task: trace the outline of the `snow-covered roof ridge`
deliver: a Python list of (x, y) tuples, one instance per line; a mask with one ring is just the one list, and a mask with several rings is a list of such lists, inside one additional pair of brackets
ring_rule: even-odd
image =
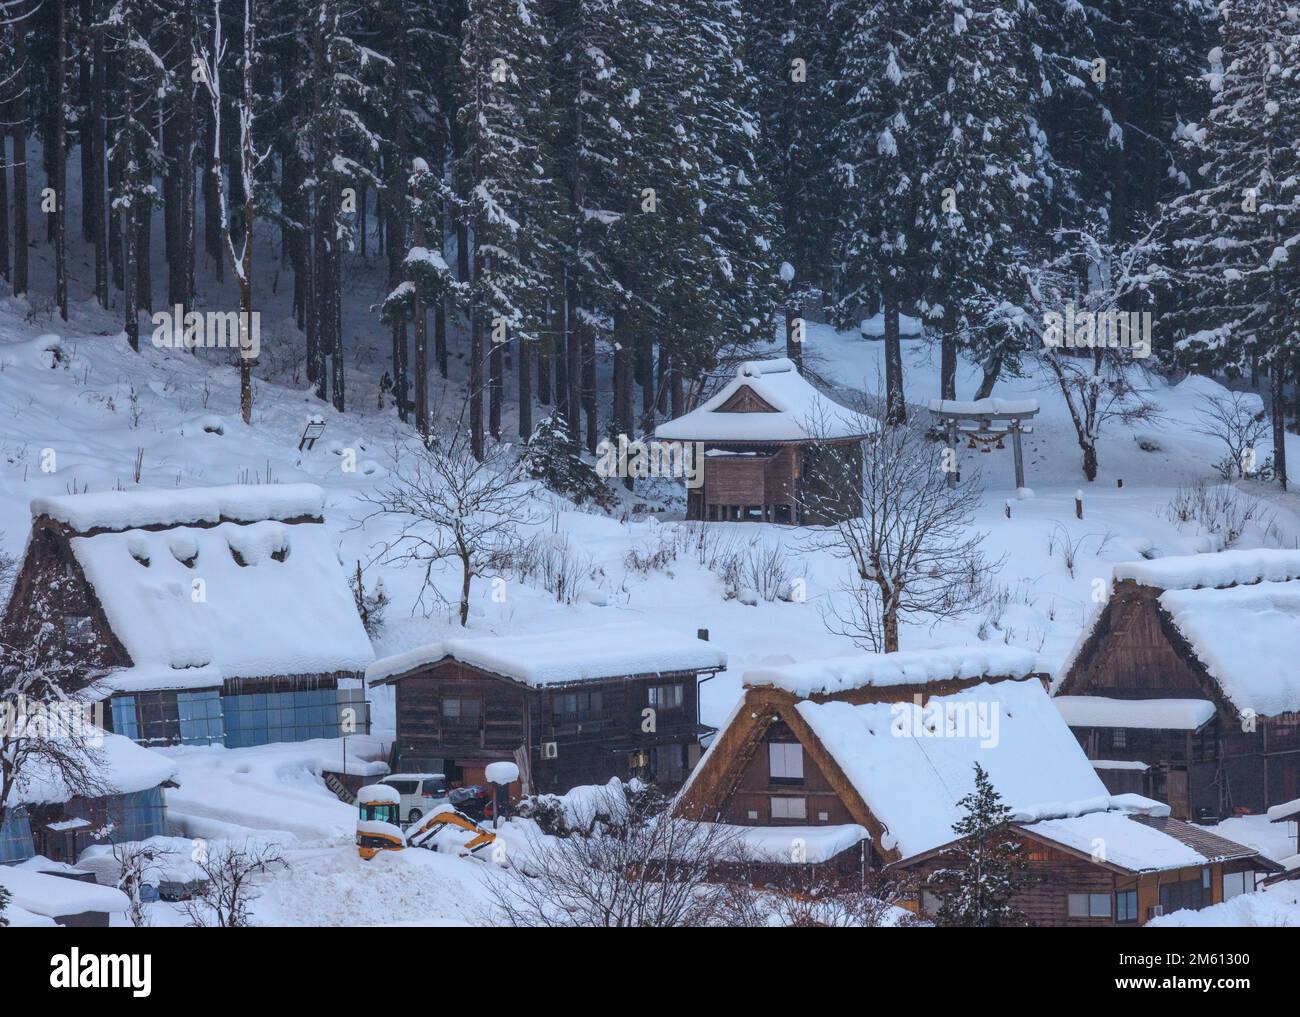
[(629, 675), (711, 670), (726, 667), (726, 653), (712, 643), (653, 625), (629, 622), (616, 622), (583, 628), (507, 635), (452, 636), (377, 660), (366, 669), (367, 683), (381, 682), (448, 658), (534, 686), (547, 686)]
[(1238, 711), (1252, 711), (1259, 716), (1274, 716), (1300, 709), (1300, 676), (1292, 666), (1300, 657), (1300, 582), (1259, 581), (1251, 585), (1167, 590), (1159, 596), (1159, 603), (1202, 665)]
[[(738, 442), (779, 442), (862, 438), (874, 432), (877, 425), (873, 419), (841, 405), (822, 393), (802, 376), (794, 362), (787, 358), (744, 361), (737, 367), (736, 376), (721, 389), (697, 408), (656, 428), (656, 438), (671, 440)], [(726, 411), (721, 409), (744, 386), (766, 403), (773, 411)]]
[(1037, 658), (1032, 651), (1016, 647), (980, 643), (933, 649), (862, 654), (806, 661), (788, 665), (760, 667), (745, 672), (742, 681), (749, 686), (771, 685), (802, 697), (821, 694), (831, 695), (869, 686), (881, 687), (994, 677), (1024, 678), (1035, 670)]
[(214, 524), (225, 521), (245, 523), (272, 520), (319, 519), (323, 514), (325, 493), (317, 484), (302, 484), (228, 485), (207, 487), (147, 489), (38, 497), (30, 502), (31, 517), (47, 516), (81, 533), (196, 524)]
[(1232, 549), (1215, 552), (1167, 557), (1115, 564), (1113, 572), (1114, 580), (1127, 580), (1164, 590), (1178, 590), (1202, 588), (1218, 588), (1252, 584), (1266, 581), (1281, 582), (1300, 579), (1300, 550), (1264, 549)]

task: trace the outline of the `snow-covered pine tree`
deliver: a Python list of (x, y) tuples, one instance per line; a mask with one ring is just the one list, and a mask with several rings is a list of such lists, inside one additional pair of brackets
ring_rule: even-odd
[(941, 897), (942, 902), (935, 919), (939, 925), (970, 927), (1004, 927), (1026, 925), (1025, 918), (1015, 905), (1014, 898), (1032, 882), (1027, 853), (1011, 827), (1011, 813), (978, 761), (974, 768), (975, 788), (956, 803), (966, 813), (952, 825), (958, 839), (952, 850), (954, 864), (935, 871), (928, 880), (929, 888)]
[[(550, 89), (546, 72), (548, 40), (538, 8), (527, 0), (470, 0), (461, 30), (460, 68), (462, 153), (457, 167), (458, 187), (470, 225), (474, 247), (473, 274), (469, 294), (473, 336), (471, 395), (475, 408), (481, 395), (481, 361), (484, 337), (489, 345), (489, 433), (500, 440), (506, 343), (514, 344), (524, 372), (528, 371), (524, 345), (534, 343), (546, 323), (545, 274), (553, 249), (546, 191), (550, 184), (546, 139), (550, 109)], [(476, 455), (482, 452), (482, 420), (472, 407), (471, 428), (477, 436)]]
[(701, 200), (700, 214), (712, 264), (705, 300), (710, 319), (703, 349), (683, 353), (681, 359), (688, 369), (697, 367), (707, 355), (709, 363), (722, 350), (741, 356), (755, 343), (769, 340), (772, 313), (780, 297), (777, 252), (782, 246), (780, 213), (757, 157), (761, 127), (757, 112), (757, 82), (744, 57), (744, 13), (739, 0), (683, 0), (685, 17), (676, 19), (677, 31), (692, 42), (701, 59), (683, 67), (687, 82), (698, 82), (699, 97), (688, 133), (697, 143)]
[(638, 71), (621, 56), (639, 19), (627, 19), (617, 0), (555, 0), (550, 8), (556, 37), (552, 67), (555, 102), (563, 114), (555, 118), (553, 138), (566, 203), (556, 298), (563, 309), (565, 394), (560, 404), (573, 435), (579, 435), (579, 417), (585, 418), (581, 436), (589, 451), (594, 451), (599, 435), (596, 384), (596, 333), (612, 333), (612, 315), (624, 292), (618, 278), (619, 229), (633, 195), (639, 203), (643, 188), (627, 170), (628, 155), (638, 144), (627, 124), (628, 111), (636, 108), (641, 90)]
[(845, 40), (829, 26), (840, 24), (837, 0), (751, 0), (743, 5), (747, 28), (746, 51), (756, 86), (756, 103), (759, 122), (760, 162), (781, 210), (783, 219), (781, 258), (796, 267), (795, 290), (831, 293), (834, 289), (833, 234), (838, 212), (833, 181), (831, 135), (835, 119), (835, 106), (827, 100), (827, 89), (836, 78)]
[(1016, 5), (994, 0), (928, 0), (915, 6), (916, 29), (902, 55), (909, 73), (904, 104), (916, 165), (907, 171), (917, 186), (918, 307), (929, 331), (937, 333), (941, 348), (941, 398), (955, 399), (957, 352), (960, 346), (985, 369), (986, 382), (1006, 367), (1013, 367), (1025, 340), (1023, 308), (1027, 291), (1024, 242), (1038, 231), (1042, 203), (1035, 177), (1042, 150), (1033, 137), (1028, 78), (1016, 62), (997, 56), (1016, 47), (1022, 15)]
[[(428, 309), (440, 305), (448, 294), (459, 294), (462, 289), (454, 280), (440, 249), (440, 242), (443, 235), (442, 214), (447, 196), (447, 189), (442, 179), (423, 158), (416, 157), (412, 162), (410, 174), (404, 186), (407, 208), (402, 217), (410, 229), (410, 245), (404, 247), (400, 258), (401, 276), (384, 300), (381, 311), (383, 320), (395, 326), (414, 322), (415, 361), (413, 366), (415, 423), (422, 436), (428, 437), (431, 429), (430, 408), (428, 397)], [(397, 244), (399, 239), (390, 233), (389, 244)], [(434, 246), (427, 246), (432, 239)]]
[(120, 111), (120, 124), (107, 158), (116, 165), (116, 187), (111, 190), (112, 229), (119, 229), (123, 253), (124, 329), (131, 349), (139, 351), (140, 277), (143, 263), (147, 272), (147, 252), (141, 253), (143, 210), (157, 200), (158, 192), (153, 179), (162, 159), (151, 127), (152, 98), (164, 87), (168, 77), (166, 67), (150, 43), (151, 24), (156, 13), (148, 0), (116, 0), (106, 19), (120, 56), (119, 92), (113, 107)]
[(1178, 348), (1216, 369), (1245, 370), (1256, 362), (1268, 368), (1271, 392), (1274, 476), (1286, 488), (1284, 393), (1292, 362), (1300, 351), (1293, 310), (1300, 298), (1300, 73), (1300, 17), (1293, 6), (1226, 0), (1220, 6), (1220, 45), (1211, 50), (1205, 80), (1212, 98), (1204, 120), (1184, 125), (1179, 140), (1197, 158), (1201, 187), (1170, 203), (1186, 318)]
[(350, 9), (340, 0), (319, 0), (303, 13), (311, 54), (303, 86), (310, 98), (296, 127), (309, 146), (310, 171), (303, 185), (310, 198), (313, 248), (310, 260), (311, 280), (307, 290), (307, 340), (318, 399), (329, 398), (340, 413), (345, 409), (345, 366), (342, 329), (342, 257), (354, 244), (356, 190), (362, 182), (377, 189), (383, 185), (375, 170), (382, 137), (372, 126), (376, 121), (375, 111), (385, 99), (374, 77), (376, 64), (387, 59), (357, 41), (349, 32), (355, 22), (344, 20)]
[(852, 0), (842, 9), (846, 22), (843, 63), (827, 97), (839, 110), (832, 136), (835, 177), (840, 214), (835, 243), (841, 290), (834, 314), (842, 327), (856, 327), (863, 309), (880, 303), (884, 315), (886, 419), (898, 425), (906, 420), (900, 330), (901, 305), (911, 297), (912, 283), (908, 275), (908, 257), (914, 246), (917, 193), (914, 174), (918, 169), (905, 102), (905, 76), (914, 73), (907, 67), (903, 53), (913, 28), (907, 6)]

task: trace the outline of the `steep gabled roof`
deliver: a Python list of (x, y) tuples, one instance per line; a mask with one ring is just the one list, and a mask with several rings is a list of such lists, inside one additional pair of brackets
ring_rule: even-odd
[(1058, 693), (1078, 694), (1079, 683), (1102, 635), (1110, 630), (1116, 595), (1153, 599), (1166, 637), (1210, 696), (1230, 713), (1250, 711), (1265, 717), (1300, 709), (1300, 680), (1277, 662), (1300, 660), (1300, 552), (1272, 549), (1226, 551), (1116, 564), (1112, 596), (1093, 612), (1062, 667)]
[(1294, 667), (1300, 659), (1300, 581), (1285, 582), (1265, 582), (1221, 589), (1168, 590), (1159, 597), (1159, 605), (1190, 647), (1198, 661), (1240, 713), (1249, 710), (1262, 717), (1300, 710), (1300, 674)]
[(34, 518), (59, 531), (132, 666), (109, 674), (101, 684), (116, 691), (213, 687), (225, 679), (362, 672), (375, 654), (359, 618), (333, 541), (323, 523), (324, 493), (314, 485), (267, 485), (80, 495), (37, 499), (31, 505)]
[[(974, 788), (974, 764), (983, 766), (1008, 806), (1036, 814), (1061, 802), (1092, 801), (1098, 809), (1108, 807), (1109, 795), (1036, 677), (955, 676), (969, 655), (948, 651), (954, 664), (925, 682), (914, 675), (908, 684), (848, 687), (807, 697), (773, 683), (769, 671), (746, 676), (747, 694), (677, 797), (676, 811), (689, 818), (716, 819), (774, 720), (786, 723), (841, 799), (855, 823), (867, 828), (882, 855), (891, 862), (928, 851), (953, 840), (952, 826), (962, 813), (956, 803)], [(818, 662), (803, 665), (796, 688), (830, 688), (834, 683), (808, 681)], [(887, 662), (867, 659), (857, 670), (863, 674), (879, 673)], [(829, 663), (828, 676), (847, 673), (843, 659)], [(1028, 669), (1033, 655), (1015, 665)]]
[(815, 440), (843, 440), (865, 437), (876, 430), (876, 422), (843, 406), (824, 395), (802, 377), (792, 360), (781, 358), (762, 361), (748, 361), (739, 365), (736, 377), (698, 408), (656, 427), (656, 438), (669, 440), (735, 442), (793, 442)]

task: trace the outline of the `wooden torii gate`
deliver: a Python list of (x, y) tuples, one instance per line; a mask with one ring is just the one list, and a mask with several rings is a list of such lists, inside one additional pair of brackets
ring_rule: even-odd
[[(1025, 426), (1024, 422), (1033, 418), (1040, 411), (1036, 400), (1007, 400), (986, 398), (972, 401), (944, 400), (930, 400), (929, 410), (936, 421), (942, 424), (949, 446), (955, 453), (959, 436), (965, 436), (973, 447), (978, 442), (986, 447), (994, 443), (999, 448), (1003, 447), (1003, 439), (1009, 434), (1012, 439), (1016, 489), (1025, 488), (1021, 434), (1032, 433), (1032, 426)], [(948, 471), (947, 481), (949, 486), (955, 486), (958, 479), (957, 470)]]

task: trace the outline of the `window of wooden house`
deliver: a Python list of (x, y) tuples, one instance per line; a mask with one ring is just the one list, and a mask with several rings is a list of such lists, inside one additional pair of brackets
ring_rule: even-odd
[(769, 781), (774, 784), (802, 784), (804, 777), (803, 754), (802, 744), (792, 743), (771, 742), (768, 746), (769, 750)]
[(599, 718), (603, 708), (603, 697), (600, 691), (584, 692), (563, 693), (555, 695), (552, 702), (553, 715), (557, 723), (586, 721)]
[(1115, 894), (1116, 911), (1116, 920), (1122, 922), (1130, 922), (1137, 921), (1138, 915), (1137, 890), (1119, 891)]
[(1228, 872), (1223, 874), (1223, 899), (1227, 900), (1244, 893), (1254, 892), (1255, 888), (1256, 875), (1253, 871), (1248, 870), (1240, 872)]
[(806, 799), (801, 797), (783, 797), (779, 796), (771, 798), (771, 819), (776, 820), (805, 820), (807, 816)]
[(1128, 747), (1127, 731), (1122, 728), (1116, 728), (1111, 730), (1111, 747), (1114, 749), (1124, 749)]
[(685, 773), (683, 745), (664, 745), (654, 747), (652, 751), (652, 766), (654, 779), (657, 783), (670, 784), (682, 783)]
[(1208, 895), (1201, 877), (1160, 886), (1160, 902), (1166, 915), (1180, 909), (1198, 910), (1204, 906)]
[(482, 709), (482, 700), (475, 698), (443, 698), (442, 703), (442, 711), (443, 721), (447, 726), (465, 728), (478, 728)]
[(1067, 906), (1068, 916), (1072, 918), (1108, 918), (1111, 914), (1111, 895), (1106, 893), (1076, 893), (1068, 895)]
[(63, 619), (63, 635), (65, 647), (69, 649), (87, 649), (95, 644), (95, 634), (92, 620), (89, 615), (75, 614), (64, 614)]
[(670, 684), (672, 685), (651, 686), (648, 691), (648, 704), (657, 710), (667, 710), (680, 709), (684, 703), (684, 690), (682, 684)]

